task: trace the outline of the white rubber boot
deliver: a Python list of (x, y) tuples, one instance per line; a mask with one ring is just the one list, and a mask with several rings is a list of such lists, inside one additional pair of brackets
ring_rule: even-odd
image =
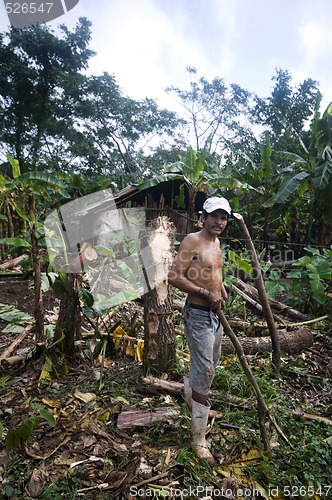
[(184, 397), (185, 395), (186, 402), (190, 410), (192, 410), (192, 389), (190, 385), (189, 377), (187, 376), (185, 376), (183, 380), (184, 386)]
[(215, 465), (215, 461), (211, 452), (208, 444), (205, 438), (207, 424), (210, 407), (208, 401), (206, 406), (199, 403), (192, 399), (191, 433), (192, 443), (196, 454), (199, 458), (207, 460), (211, 465)]

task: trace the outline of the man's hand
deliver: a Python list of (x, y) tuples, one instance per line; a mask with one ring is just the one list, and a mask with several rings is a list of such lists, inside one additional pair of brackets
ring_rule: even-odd
[(209, 303), (211, 310), (216, 312), (217, 314), (221, 312), (225, 305), (225, 300), (221, 295), (210, 292), (208, 297), (207, 299)]

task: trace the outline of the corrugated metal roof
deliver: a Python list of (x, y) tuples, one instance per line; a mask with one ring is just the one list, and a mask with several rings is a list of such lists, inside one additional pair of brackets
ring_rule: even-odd
[(118, 192), (113, 194), (113, 196), (114, 200), (118, 200), (122, 198), (123, 197), (130, 195), (134, 193), (138, 190), (137, 187), (138, 184), (130, 184), (130, 185), (124, 188)]

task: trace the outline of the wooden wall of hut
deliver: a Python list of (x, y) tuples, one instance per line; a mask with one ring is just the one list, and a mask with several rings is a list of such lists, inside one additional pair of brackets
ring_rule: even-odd
[[(183, 210), (177, 210), (168, 206), (165, 206), (165, 201), (163, 193), (160, 196), (159, 201), (156, 201), (149, 193), (145, 197), (143, 206), (144, 206), (146, 213), (147, 223), (155, 219), (159, 216), (167, 216), (173, 223), (176, 229), (175, 234), (175, 239), (181, 242), (188, 233), (198, 230), (199, 218), (192, 219), (187, 211)], [(132, 201), (131, 206), (134, 207), (142, 206), (142, 204)]]

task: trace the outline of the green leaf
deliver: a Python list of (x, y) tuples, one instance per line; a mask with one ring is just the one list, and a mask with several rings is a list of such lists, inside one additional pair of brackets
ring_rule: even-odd
[(266, 204), (272, 202), (272, 204), (281, 203), (288, 199), (291, 194), (299, 187), (301, 183), (305, 178), (310, 175), (306, 172), (300, 172), (295, 175), (284, 180), (280, 186), (275, 196), (268, 202), (264, 204), (266, 206), (272, 206)]
[(53, 413), (47, 409), (41, 409), (40, 412), (40, 417), (47, 421), (48, 425), (52, 427), (55, 425), (55, 421)]
[(280, 151), (275, 153), (284, 160), (293, 162), (294, 163), (306, 165), (306, 160), (302, 157), (294, 153), (286, 151)]
[(326, 300), (325, 289), (324, 285), (320, 278), (320, 277), (317, 273), (313, 274), (314, 273), (309, 273), (309, 280), (312, 291), (312, 297), (318, 302), (323, 305), (324, 304)]
[(19, 238), (13, 238), (7, 237), (9, 238), (2, 238), (0, 239), (0, 243), (2, 243), (6, 245), (13, 246), (20, 248), (31, 248), (31, 243), (23, 239)]
[(184, 209), (185, 207), (185, 201), (184, 188), (184, 184), (181, 184), (179, 190), (179, 195), (175, 196), (174, 199), (177, 204), (179, 207)]
[(271, 157), (272, 151), (270, 144), (270, 139), (269, 134), (266, 134), (266, 138), (265, 143), (261, 148), (261, 158), (263, 166), (263, 179), (268, 179), (271, 177), (272, 169)]
[(321, 278), (324, 279), (330, 280), (332, 276), (332, 270), (331, 263), (324, 259), (320, 258), (317, 263), (316, 268), (317, 271)]
[(13, 177), (15, 179), (21, 175), (20, 171), (19, 162), (17, 159), (13, 159), (12, 155), (9, 153), (7, 153), (7, 158), (10, 163), (12, 167)]
[(287, 289), (287, 286), (285, 284), (278, 281), (272, 280), (268, 280), (265, 284), (265, 289), (268, 296), (269, 297), (273, 298), (274, 297), (279, 293)]
[(9, 498), (15, 493), (21, 493), (17, 490), (16, 490), (13, 488), (8, 484), (6, 484), (5, 487), (5, 493), (8, 498)]
[(17, 429), (12, 429), (8, 431), (8, 432), (5, 439), (5, 444), (6, 448), (10, 450), (15, 449), (19, 446), (20, 442), (20, 437), (19, 437)]
[(41, 181), (56, 187), (67, 189), (68, 185), (67, 184), (54, 175), (47, 173), (49, 172), (35, 171), (26, 172), (15, 179), (15, 184), (20, 184), (25, 181)]
[(28, 314), (21, 311), (17, 309), (12, 305), (8, 305), (6, 304), (0, 303), (0, 319), (9, 323), (21, 324), (30, 323), (33, 321), (33, 317)]
[(82, 296), (83, 294), (84, 305), (89, 308), (93, 306), (94, 302), (94, 298), (93, 294), (89, 291), (83, 288), (81, 288)]
[(307, 179), (305, 179), (300, 185), (300, 186), (298, 190), (298, 195), (300, 199), (307, 190), (309, 186), (309, 183)]
[(25, 327), (20, 325), (18, 325), (8, 324), (2, 331), (2, 333), (18, 333), (18, 334), (22, 333)]
[(287, 278), (292, 279), (300, 279), (302, 277), (302, 273), (299, 269), (299, 271), (295, 270), (293, 270), (289, 272), (288, 271)]
[(319, 190), (323, 189), (328, 186), (329, 182), (332, 177), (332, 155), (330, 154), (324, 161), (320, 162), (315, 171), (315, 175), (313, 181), (315, 189)]
[(0, 441), (2, 439), (3, 435), (3, 426), (1, 422), (0, 423)]
[(52, 289), (53, 289), (57, 297), (60, 297), (64, 292), (67, 288), (67, 284), (65, 280), (60, 276), (57, 276), (52, 285)]
[(33, 424), (31, 420), (27, 419), (22, 421), (17, 430), (19, 438), (24, 439), (28, 439), (32, 436), (33, 428)]
[(19, 446), (21, 439), (27, 440), (32, 436), (33, 430), (33, 425), (31, 420), (23, 420), (17, 429), (13, 429), (9, 430), (6, 436), (5, 440), (5, 444), (7, 449), (15, 449)]

